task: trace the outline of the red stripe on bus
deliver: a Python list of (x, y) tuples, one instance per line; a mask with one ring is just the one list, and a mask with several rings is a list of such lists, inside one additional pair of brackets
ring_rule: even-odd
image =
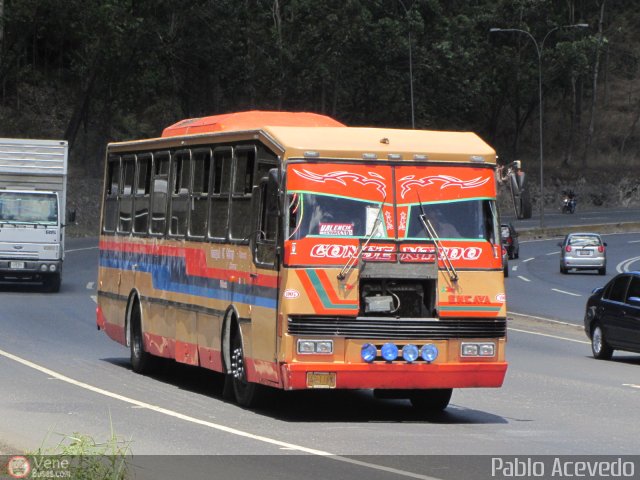
[(301, 363), (280, 365), (285, 390), (307, 389), (307, 372), (336, 373), (336, 388), (347, 389), (373, 388), (392, 389), (468, 388), (483, 387), (501, 387), (508, 367), (506, 362), (485, 363), (473, 362), (462, 363), (419, 365), (401, 363), (381, 364), (352, 363), (348, 364), (322, 363), (307, 364)]
[(297, 275), (304, 288), (308, 298), (312, 306), (317, 313), (319, 313), (323, 310), (323, 306), (321, 301), (312, 283), (307, 274), (304, 270), (296, 270)]

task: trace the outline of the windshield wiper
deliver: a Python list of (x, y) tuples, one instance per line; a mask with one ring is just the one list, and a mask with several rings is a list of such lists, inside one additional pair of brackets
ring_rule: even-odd
[(384, 203), (386, 199), (386, 195), (383, 200), (380, 204), (378, 211), (376, 215), (376, 219), (372, 227), (371, 231), (367, 237), (365, 242), (355, 254), (351, 256), (345, 265), (341, 270), (337, 276), (337, 279), (341, 281), (345, 279), (347, 275), (359, 260), (363, 252), (366, 248), (376, 232), (378, 226), (382, 217), (381, 214)]
[(423, 205), (418, 194), (418, 198), (421, 212), (419, 216), (427, 235), (432, 238), (436, 248), (436, 268), (438, 265), (438, 260), (442, 254), (443, 263), (452, 282), (457, 282), (459, 277), (448, 255), (447, 251), (443, 247), (440, 239), (435, 229), (428, 218), (424, 210)]

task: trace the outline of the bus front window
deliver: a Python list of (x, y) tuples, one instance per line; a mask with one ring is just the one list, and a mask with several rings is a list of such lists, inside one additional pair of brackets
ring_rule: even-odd
[(434, 228), (439, 237), (445, 239), (482, 239), (492, 242), (494, 241), (494, 220), (489, 200), (468, 200), (452, 202), (432, 203), (424, 203), (420, 205), (411, 205), (407, 233), (407, 238), (424, 238), (428, 236), (421, 221), (420, 216), (423, 212)]
[(312, 193), (305, 193), (297, 192), (289, 194), (289, 239), (299, 239), (311, 236), (325, 236), (361, 238), (373, 233), (374, 238), (387, 238), (387, 233), (381, 217), (381, 205), (362, 200)]

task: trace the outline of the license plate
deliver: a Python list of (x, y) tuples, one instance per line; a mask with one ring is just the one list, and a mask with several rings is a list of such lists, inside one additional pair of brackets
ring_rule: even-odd
[(578, 251), (580, 252), (578, 253), (582, 256), (587, 256), (591, 255), (591, 251), (587, 250)]
[(307, 372), (307, 388), (326, 388), (330, 389), (336, 387), (336, 372)]
[(10, 268), (13, 269), (24, 269), (25, 267), (25, 262), (17, 261), (11, 261), (10, 264)]

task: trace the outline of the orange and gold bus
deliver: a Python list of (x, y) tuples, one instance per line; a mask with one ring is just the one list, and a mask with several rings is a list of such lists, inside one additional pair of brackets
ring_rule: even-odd
[(160, 138), (109, 144), (107, 148), (101, 226), (98, 289), (97, 325), (113, 339), (129, 347), (133, 371), (149, 370), (158, 356), (224, 373), (226, 386), (241, 406), (254, 406), (267, 386), (287, 390), (324, 388), (371, 389), (381, 398), (407, 398), (419, 409), (445, 409), (455, 387), (501, 387), (505, 375), (506, 307), (496, 195), (496, 152), (473, 133), (348, 127), (326, 116), (308, 113), (250, 111), (182, 121), (165, 129)]

